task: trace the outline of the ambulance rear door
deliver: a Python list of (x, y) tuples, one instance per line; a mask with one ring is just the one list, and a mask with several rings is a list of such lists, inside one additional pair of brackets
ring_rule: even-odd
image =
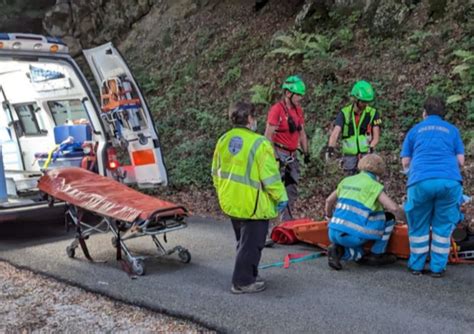
[(111, 43), (107, 43), (98, 47), (83, 51), (86, 59), (99, 86), (101, 110), (101, 116), (110, 138), (113, 146), (124, 148), (128, 151), (130, 163), (125, 166), (121, 166), (126, 172), (125, 183), (135, 183), (141, 188), (151, 188), (160, 185), (167, 185), (168, 179), (162, 155), (159, 139), (150, 111), (140, 90), (124, 59)]

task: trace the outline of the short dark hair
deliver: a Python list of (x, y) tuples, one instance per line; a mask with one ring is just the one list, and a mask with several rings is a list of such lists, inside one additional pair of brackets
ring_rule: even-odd
[(248, 124), (248, 116), (255, 117), (256, 111), (254, 104), (244, 101), (239, 101), (231, 106), (229, 110), (229, 116), (231, 121), (234, 125), (238, 125), (245, 126)]
[(426, 99), (426, 100), (424, 104), (424, 109), (428, 115), (436, 115), (444, 117), (446, 113), (446, 108), (444, 100), (440, 97), (436, 96), (431, 96)]

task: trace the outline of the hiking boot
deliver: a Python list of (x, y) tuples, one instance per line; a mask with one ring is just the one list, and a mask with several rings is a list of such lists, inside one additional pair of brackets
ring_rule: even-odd
[(411, 271), (412, 275), (416, 276), (420, 276), (424, 274), (423, 273), (422, 271), (415, 270), (413, 270)]
[(440, 272), (431, 272), (431, 277), (436, 278), (441, 278), (445, 275), (445, 271), (444, 270)]
[(265, 282), (265, 280), (259, 275), (257, 275), (256, 280), (256, 282)]
[(344, 253), (344, 249), (342, 246), (335, 244), (331, 244), (328, 248), (328, 254), (327, 252), (328, 260), (328, 265), (335, 270), (340, 270), (342, 269), (342, 265), (340, 261)]
[(392, 264), (396, 262), (397, 258), (395, 255), (386, 253), (380, 254), (369, 253), (364, 255), (361, 260), (360, 263), (365, 264), (371, 266), (379, 266), (383, 265)]
[(265, 282), (261, 281), (262, 282), (257, 282), (244, 286), (240, 286), (232, 285), (231, 290), (232, 293), (235, 294), (256, 293), (260, 292), (265, 290), (266, 286)]
[(412, 275), (417, 276), (422, 276), (422, 275), (427, 273), (427, 270), (424, 269), (420, 270), (415, 270), (411, 268), (408, 268), (408, 269), (411, 273)]

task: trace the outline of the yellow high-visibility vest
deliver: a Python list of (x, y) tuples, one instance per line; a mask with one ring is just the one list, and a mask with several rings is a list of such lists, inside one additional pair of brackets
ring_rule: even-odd
[(375, 116), (376, 111), (377, 110), (367, 105), (360, 117), (358, 125), (357, 126), (355, 122), (355, 118), (352, 105), (348, 105), (341, 110), (344, 116), (344, 123), (342, 131), (342, 150), (343, 154), (348, 155), (356, 155), (360, 153), (367, 153), (369, 150), (369, 139), (366, 133), (360, 133), (360, 129), (366, 117), (370, 117), (368, 126), (373, 126), (373, 120)]
[(216, 189), (221, 209), (229, 216), (235, 218), (259, 220), (264, 219), (271, 219), (279, 216), (276, 207), (278, 202), (288, 200), (285, 188), (282, 181), (272, 145), (265, 137), (245, 128), (234, 128), (226, 133), (218, 140), (215, 150), (212, 165), (213, 182)]

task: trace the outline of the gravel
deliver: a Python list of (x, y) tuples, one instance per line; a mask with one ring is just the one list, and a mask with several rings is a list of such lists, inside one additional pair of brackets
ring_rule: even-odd
[(45, 332), (49, 333), (78, 332), (112, 332), (146, 333), (150, 332), (195, 333), (209, 332), (206, 329), (190, 322), (157, 313), (138, 307), (125, 304), (100, 295), (93, 294), (82, 289), (68, 285), (29, 271), (18, 269), (4, 262), (0, 262), (0, 333), (22, 332)]

